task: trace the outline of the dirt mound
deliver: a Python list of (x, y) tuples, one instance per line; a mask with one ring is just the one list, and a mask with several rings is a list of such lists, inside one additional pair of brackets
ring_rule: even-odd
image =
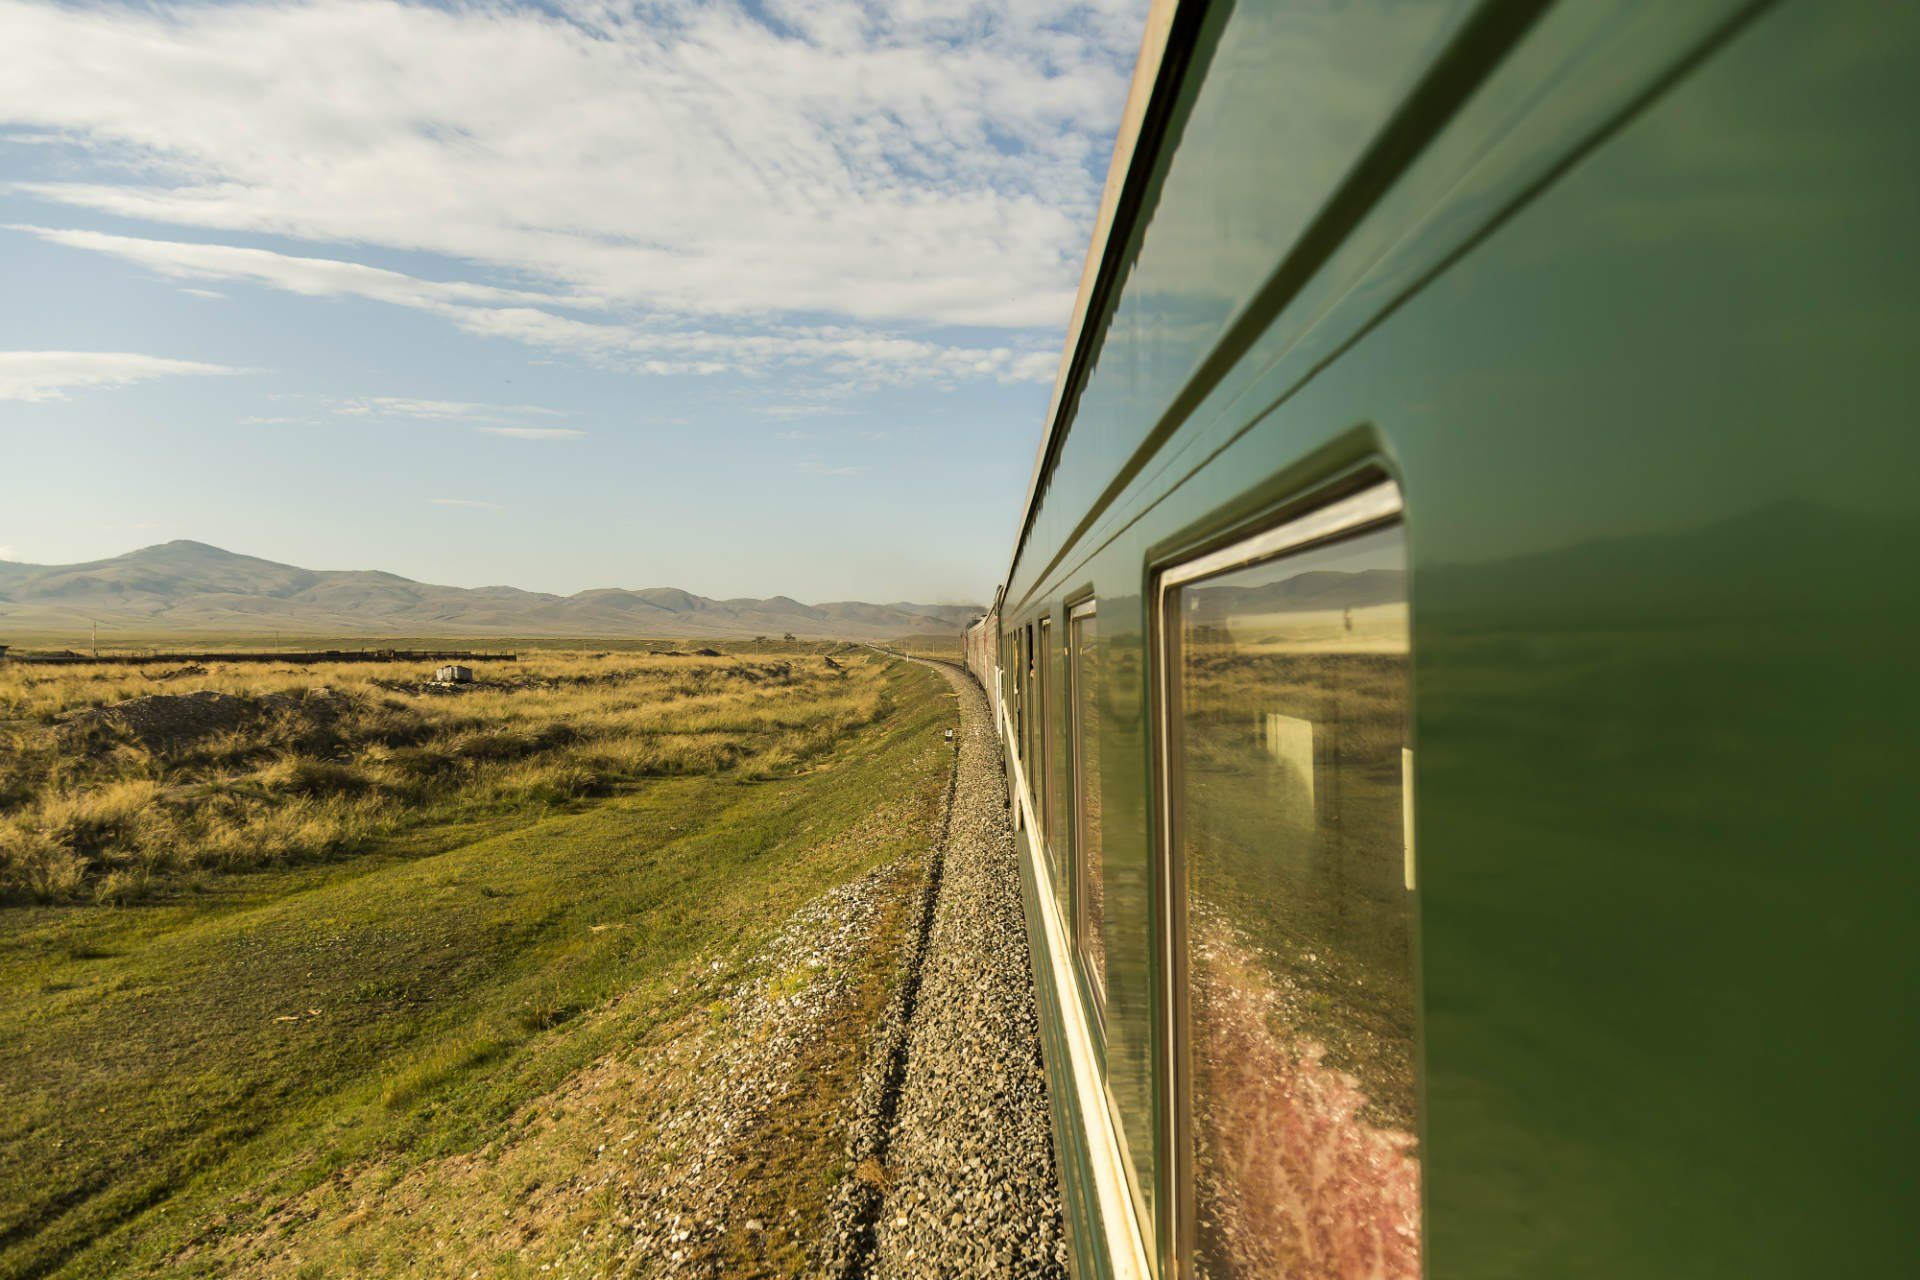
[(275, 715), (294, 715), (317, 725), (332, 724), (346, 708), (346, 698), (328, 689), (316, 689), (300, 693), (279, 693), (256, 698), (205, 690), (187, 694), (159, 694), (140, 697), (107, 706), (82, 710), (67, 716), (56, 729), (57, 737), (66, 742), (80, 741), (103, 729), (124, 733), (151, 749), (177, 747), (217, 733), (235, 730)]

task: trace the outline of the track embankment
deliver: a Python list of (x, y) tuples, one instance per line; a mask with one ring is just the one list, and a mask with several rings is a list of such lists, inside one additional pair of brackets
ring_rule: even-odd
[(906, 1046), (884, 1145), (879, 1203), (856, 1270), (876, 1277), (1066, 1275), (1065, 1241), (1014, 837), (1007, 819), (1001, 759), (985, 695), (969, 677), (950, 664), (932, 664), (946, 674), (961, 703), (958, 758), (945, 835), (933, 878), (932, 915), (906, 1021)]

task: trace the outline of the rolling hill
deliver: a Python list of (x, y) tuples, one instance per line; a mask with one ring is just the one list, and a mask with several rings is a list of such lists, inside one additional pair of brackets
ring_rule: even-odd
[(206, 633), (281, 630), (313, 634), (527, 636), (740, 636), (793, 634), (808, 638), (872, 639), (957, 631), (982, 610), (974, 606), (844, 602), (808, 605), (787, 597), (716, 600), (673, 588), (585, 590), (567, 597), (497, 585), (472, 589), (426, 584), (381, 571), (310, 571), (182, 539), (107, 559), (73, 565), (37, 565), (0, 561), (0, 632), (85, 627), (90, 620), (114, 627)]

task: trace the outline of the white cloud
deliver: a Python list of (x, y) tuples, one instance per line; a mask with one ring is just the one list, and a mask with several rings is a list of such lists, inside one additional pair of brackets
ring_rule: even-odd
[(428, 498), (429, 504), (448, 507), (493, 510), (499, 510), (499, 504), (490, 501), (444, 497)]
[[(555, 4), (424, 5), (373, 0), (201, 6), (0, 0), (9, 53), (0, 68), (0, 126), (63, 160), (58, 178), (11, 184), (29, 198), (227, 237), (270, 235), (328, 247), (314, 254), (49, 227), (30, 230), (53, 244), (122, 257), (206, 297), (215, 283), (252, 284), (314, 298), (364, 298), (434, 313), (461, 328), (648, 374), (807, 373), (826, 386), (1051, 380), (1141, 22), (1136, 0), (774, 0), (556, 0)], [(407, 271), (350, 259), (398, 252), (433, 255)]]
[(510, 426), (483, 426), (476, 429), (482, 433), (521, 440), (559, 440), (583, 438), (587, 433), (583, 430), (568, 428)]
[(400, 272), (334, 259), (295, 256), (249, 247), (148, 239), (80, 230), (13, 224), (6, 229), (32, 234), (54, 244), (109, 254), (133, 262), (172, 280), (194, 279), (256, 283), (311, 297), (358, 297), (453, 315), (472, 305), (560, 301), (554, 295), (455, 281), (430, 281)]
[(96, 387), (117, 387), (155, 378), (172, 376), (240, 374), (248, 370), (223, 365), (124, 352), (0, 351), (0, 401), (38, 402), (63, 399), (68, 391)]
[(758, 411), (765, 417), (775, 419), (812, 418), (845, 411), (845, 405), (826, 400), (803, 400), (763, 405)]
[(19, 557), (11, 546), (5, 545), (0, 545), (0, 561), (18, 561)]
[[(566, 351), (612, 365), (660, 375), (758, 374), (801, 367), (818, 370), (837, 382), (855, 387), (922, 382), (949, 383), (971, 379), (1050, 382), (1058, 358), (1051, 349), (965, 346), (906, 337), (862, 326), (770, 324), (754, 329), (736, 323), (726, 329), (662, 322), (658, 317), (630, 322), (581, 320), (523, 303), (533, 301), (572, 306), (582, 300), (455, 281), (430, 281), (395, 271), (338, 260), (291, 256), (260, 249), (147, 239), (94, 232), (15, 224), (7, 228), (67, 247), (114, 255), (170, 278), (249, 282), (312, 297), (360, 297), (438, 314), (469, 333)], [(445, 403), (378, 398), (379, 411), (405, 412), (397, 406)], [(456, 412), (477, 406), (443, 405)]]
[(335, 405), (335, 412), (347, 416), (396, 416), (435, 422), (481, 422), (507, 425), (517, 419), (529, 417), (560, 418), (568, 415), (563, 411), (531, 404), (493, 404), (384, 396), (350, 398)]
[(1054, 383), (1061, 363), (1060, 352), (1050, 349), (1041, 351), (1033, 351), (1015, 357), (1009, 362), (1007, 376), (1009, 380)]
[(527, 420), (565, 418), (566, 412), (533, 404), (495, 404), (384, 396), (350, 398), (336, 403), (333, 411), (340, 416), (366, 418), (404, 418), (427, 423), (467, 426), (480, 433), (521, 440), (547, 441), (585, 438), (587, 431), (570, 427), (530, 425)]
[(40, 199), (182, 226), (425, 251), (549, 283), (555, 291), (691, 315), (825, 314), (869, 321), (1028, 327), (1064, 323), (1139, 31), (1138, 5), (1125, 0), (777, 5), (766, 22), (740, 3), (565, 3), (559, 16), (526, 6), (435, 7), (368, 0), (183, 8), (0, 1), (11, 52), (0, 85), (0, 117), (42, 139), (63, 138), (126, 168), (87, 180), (19, 184)]

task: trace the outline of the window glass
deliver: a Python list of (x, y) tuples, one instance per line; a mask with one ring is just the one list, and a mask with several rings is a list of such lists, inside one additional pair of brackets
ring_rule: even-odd
[(1097, 1003), (1105, 1004), (1104, 894), (1101, 858), (1100, 728), (1099, 683), (1096, 671), (1097, 621), (1091, 610), (1074, 614), (1069, 623), (1069, 694), (1071, 702), (1071, 746), (1075, 809), (1072, 832), (1075, 856), (1076, 933), (1083, 964)]
[(1171, 678), (1169, 768), (1177, 882), (1184, 894), (1184, 1124), (1192, 1187), (1188, 1234), (1196, 1275), (1210, 1277), (1417, 1277), (1420, 1273), (1420, 1158), (1416, 1138), (1414, 910), (1409, 848), (1408, 623), (1403, 532), (1397, 524), (1183, 584), (1166, 596)]
[(1057, 859), (1059, 824), (1059, 812), (1056, 802), (1058, 769), (1051, 753), (1051, 694), (1053, 649), (1051, 619), (1043, 619), (1039, 622), (1037, 661), (1039, 696), (1036, 721), (1036, 747), (1037, 771), (1035, 779), (1036, 798), (1041, 810), (1041, 831), (1054, 873), (1056, 893), (1064, 901), (1065, 879)]
[(1021, 664), (1022, 676), (1022, 714), (1020, 751), (1022, 768), (1030, 789), (1033, 779), (1034, 757), (1032, 747), (1032, 726), (1034, 713), (1033, 662), (1032, 625), (1028, 624), (1022, 628)]
[(1023, 678), (1022, 647), (1019, 632), (1017, 628), (1007, 636), (1008, 642), (1005, 650), (1008, 656), (1007, 680), (1016, 751), (1024, 722), (1024, 711), (1021, 685)]
[(1001, 631), (1000, 636), (1000, 652), (994, 674), (1000, 681), (1000, 700), (1004, 714), (1010, 719), (1016, 728), (1020, 727), (1020, 649), (1012, 631)]

